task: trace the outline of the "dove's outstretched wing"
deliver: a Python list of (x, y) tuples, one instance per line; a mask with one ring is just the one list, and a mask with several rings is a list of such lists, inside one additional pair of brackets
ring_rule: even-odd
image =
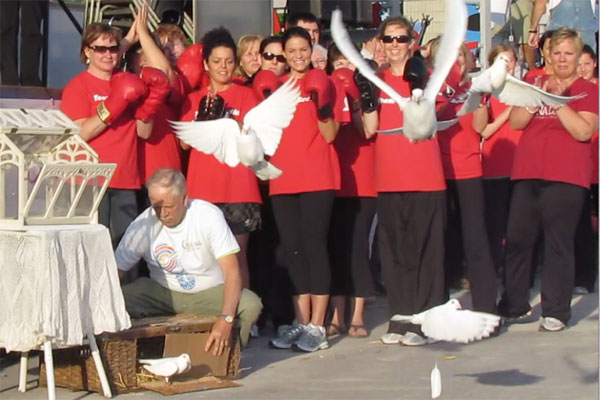
[(494, 331), (500, 322), (500, 317), (492, 314), (477, 312), (466, 310), (439, 309), (438, 312), (429, 313), (425, 318), (421, 328), (423, 332), (427, 337), (450, 342), (467, 343), (490, 336)]
[(331, 17), (331, 35), (336, 45), (340, 51), (351, 63), (357, 67), (361, 74), (372, 82), (392, 99), (402, 108), (411, 99), (403, 97), (395, 90), (380, 78), (358, 52), (353, 44), (343, 23), (342, 18), (342, 12), (339, 10), (333, 10)]
[[(459, 120), (458, 118), (451, 119), (453, 120), (439, 121), (437, 123), (437, 127), (438, 131), (443, 131), (456, 124)], [(385, 130), (378, 130), (377, 132), (381, 134), (390, 135), (402, 134), (404, 133), (404, 129), (405, 128), (402, 127), (393, 129)]]
[(499, 92), (493, 94), (503, 103), (515, 106), (542, 106), (545, 104), (551, 106), (557, 106), (578, 98), (584, 97), (585, 94), (574, 96), (561, 96), (549, 93), (540, 88), (518, 79), (510, 75), (507, 75), (506, 83)]
[(466, 6), (463, 0), (446, 0), (445, 5), (445, 21), (444, 28), (438, 50), (435, 56), (434, 69), (424, 90), (423, 97), (434, 104), (436, 98), (458, 55), (459, 50), (465, 38), (468, 14)]
[(278, 146), (281, 139), (283, 129), (289, 125), (295, 112), (298, 103), (300, 99), (300, 91), (296, 84), (296, 79), (289, 79), (274, 92), (245, 115), (243, 125), (243, 130), (251, 129), (255, 132), (263, 147), (265, 154), (270, 155), (274, 154)]
[(219, 161), (231, 167), (237, 166), (240, 162), (236, 145), (236, 139), (240, 132), (240, 128), (238, 124), (235, 120), (228, 118), (222, 118), (217, 120), (205, 121), (199, 121), (181, 122), (169, 121), (175, 133), (183, 142), (188, 144), (198, 151), (208, 154), (212, 154)]

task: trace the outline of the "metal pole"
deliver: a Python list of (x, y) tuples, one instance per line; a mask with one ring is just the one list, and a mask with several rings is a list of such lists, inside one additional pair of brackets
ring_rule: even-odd
[(479, 58), (481, 67), (486, 68), (488, 67), (487, 56), (491, 48), (491, 21), (490, 0), (480, 0), (480, 33), (481, 37), (480, 40), (481, 46)]
[(73, 15), (70, 10), (66, 5), (63, 0), (57, 0), (57, 1), (61, 7), (65, 12), (77, 30), (80, 34), (83, 34), (83, 29), (77, 20)]

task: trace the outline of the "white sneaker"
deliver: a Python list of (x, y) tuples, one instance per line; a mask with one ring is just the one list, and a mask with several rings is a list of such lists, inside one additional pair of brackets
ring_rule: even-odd
[(406, 346), (422, 346), (428, 344), (428, 339), (424, 337), (423, 337), (416, 333), (408, 331), (403, 336), (401, 343), (402, 344)]
[(294, 351), (313, 352), (320, 350), (326, 349), (329, 347), (325, 328), (323, 326), (319, 326), (309, 322), (304, 331), (297, 341), (293, 343), (292, 348)]
[(556, 318), (550, 317), (544, 317), (541, 324), (539, 329), (540, 331), (553, 332), (557, 332), (566, 329), (566, 325), (563, 322)]
[(576, 295), (585, 295), (590, 293), (587, 288), (580, 286), (576, 286), (573, 293)]
[(250, 337), (255, 338), (259, 337), (259, 329), (257, 325), (255, 324), (253, 324), (250, 329)]
[(383, 344), (392, 345), (401, 343), (403, 337), (401, 334), (395, 333), (386, 333), (380, 337), (380, 341), (381, 340)]
[(278, 330), (278, 337), (270, 340), (268, 345), (272, 348), (279, 349), (288, 349), (292, 347), (292, 344), (298, 340), (305, 330), (307, 326), (299, 324), (295, 324), (284, 328), (280, 327)]

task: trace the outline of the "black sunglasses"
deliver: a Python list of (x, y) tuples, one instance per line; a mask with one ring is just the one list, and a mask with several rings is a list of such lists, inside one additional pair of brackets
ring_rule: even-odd
[(277, 55), (269, 52), (265, 52), (261, 54), (263, 55), (262, 56), (265, 60), (270, 61), (276, 58), (278, 62), (283, 63), (287, 62), (286, 61), (286, 58), (282, 55), (281, 54)]
[(407, 43), (411, 40), (410, 36), (406, 35), (399, 35), (395, 36), (387, 35), (383, 35), (381, 39), (383, 43), (389, 44), (393, 42), (395, 40), (399, 43)]
[(108, 52), (113, 53), (118, 53), (119, 51), (119, 47), (118, 45), (110, 46), (97, 46), (89, 45), (88, 47), (94, 51), (94, 52), (102, 54), (108, 51)]

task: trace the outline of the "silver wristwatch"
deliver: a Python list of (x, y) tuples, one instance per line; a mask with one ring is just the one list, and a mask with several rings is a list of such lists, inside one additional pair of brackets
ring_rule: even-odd
[(230, 315), (225, 314), (221, 314), (218, 316), (224, 319), (226, 323), (232, 324), (234, 321), (234, 317)]

